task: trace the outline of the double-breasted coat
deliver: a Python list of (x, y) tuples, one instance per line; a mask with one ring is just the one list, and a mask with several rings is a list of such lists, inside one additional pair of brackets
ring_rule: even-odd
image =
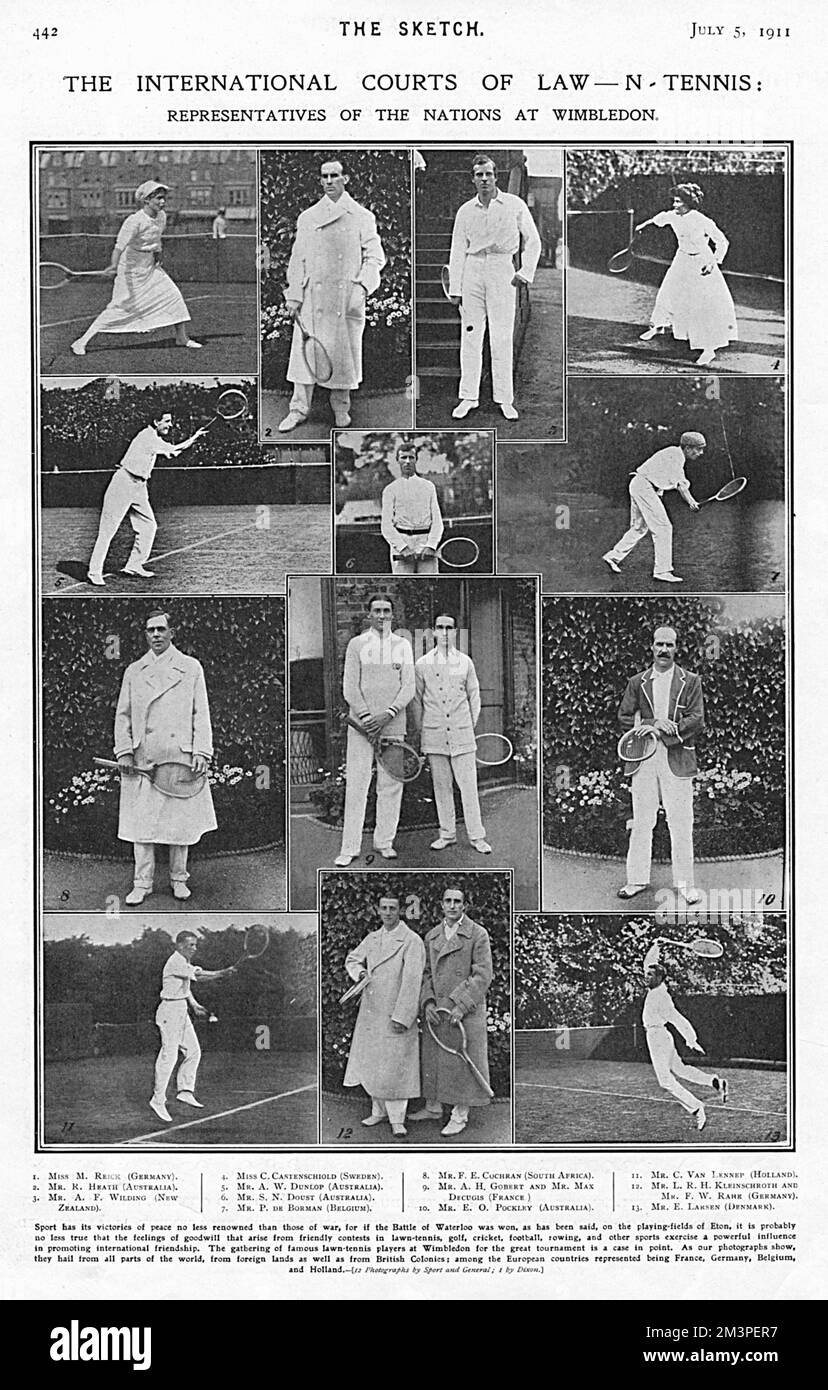
[[(333, 390), (352, 390), (362, 381), (362, 340), (365, 326), (367, 296), (377, 290), (385, 258), (373, 214), (344, 192), (336, 202), (326, 196), (299, 216), (287, 274), (286, 301), (301, 304), (301, 319), (306, 330), (321, 341), (332, 363), (332, 377), (323, 384)], [(315, 380), (304, 359), (301, 332), (295, 326), (287, 373), (289, 382), (312, 385)]]
[[(346, 957), (345, 968), (351, 979), (358, 980), (366, 968), (371, 978), (362, 993), (344, 1079), (344, 1086), (362, 1085), (370, 1096), (386, 1100), (409, 1099), (420, 1095), (419, 1040), (417, 1022), (425, 953), (422, 938), (402, 921), (392, 931), (382, 928), (367, 935)], [(391, 1021), (404, 1025), (406, 1032), (395, 1032)]]
[[(669, 770), (678, 778), (692, 778), (698, 770), (696, 755), (696, 736), (703, 731), (705, 722), (702, 685), (700, 676), (676, 664), (673, 669), (668, 702), (668, 718), (676, 723), (678, 731), (676, 735), (661, 734), (660, 738), (666, 748)], [(642, 724), (653, 724), (655, 717), (653, 686), (653, 667), (632, 677), (628, 683), (619, 710), (619, 722), (625, 732), (634, 726), (637, 717)], [(634, 776), (643, 765), (639, 762), (624, 762), (625, 774)]]
[[(212, 756), (212, 735), (208, 699), (203, 670), (199, 661), (170, 646), (159, 659), (150, 652), (126, 668), (115, 715), (114, 748), (116, 758), (132, 752), (136, 767), (149, 768), (169, 762), (191, 766), (193, 755)], [(191, 799), (171, 798), (158, 791), (146, 777), (122, 777), (118, 836), (132, 842), (194, 845), (206, 831), (217, 828), (209, 782)]]
[[(440, 1008), (461, 1008), (469, 1057), (488, 1081), (486, 993), (493, 977), (492, 957), (489, 935), (483, 927), (464, 915), (452, 940), (447, 942), (442, 923), (430, 930), (425, 937), (426, 959), (421, 992), (421, 1009), (430, 1003)], [(424, 1020), (422, 1048), (422, 1094), (428, 1100), (472, 1106), (487, 1105), (489, 1099), (471, 1070), (461, 1058), (447, 1053), (436, 1044)], [(449, 1045), (458, 1046), (459, 1033), (441, 1015), (441, 1028)]]

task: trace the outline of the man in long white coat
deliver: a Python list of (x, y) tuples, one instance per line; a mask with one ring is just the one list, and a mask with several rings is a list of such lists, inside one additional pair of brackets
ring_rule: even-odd
[(405, 1136), (405, 1116), (408, 1100), (420, 1095), (419, 1035), (417, 1021), (425, 955), (422, 939), (399, 918), (400, 900), (392, 893), (384, 893), (377, 906), (383, 927), (367, 935), (346, 957), (345, 968), (352, 981), (368, 980), (363, 989), (344, 1079), (345, 1087), (361, 1085), (372, 1099), (372, 1112), (361, 1121), (367, 1128), (380, 1124), (387, 1116), (395, 1136)]
[[(287, 274), (286, 304), (294, 319), (300, 319), (306, 331), (321, 342), (332, 363), (332, 376), (326, 382), (337, 427), (349, 426), (351, 393), (362, 381), (362, 340), (365, 327), (367, 297), (378, 289), (385, 258), (373, 213), (356, 202), (346, 191), (349, 176), (342, 159), (333, 159), (321, 165), (322, 199), (299, 216)], [(304, 358), (300, 328), (295, 323), (287, 374), (294, 387), (289, 411), (277, 428), (288, 433), (309, 416), (316, 379)]]
[(454, 783), (460, 789), (466, 833), (472, 846), (481, 854), (491, 853), (481, 815), (477, 778), (475, 727), (481, 712), (480, 688), (473, 661), (456, 647), (456, 622), (453, 615), (437, 615), (434, 626), (436, 641), (434, 648), (415, 662), (415, 695), (412, 710), (420, 736), (421, 753), (428, 754), (439, 821), (439, 836), (431, 845), (432, 850), (439, 851), (456, 842), (456, 821), (454, 801)]
[[(124, 901), (131, 905), (140, 904), (153, 889), (156, 844), (168, 844), (170, 881), (175, 899), (189, 899), (187, 863), (189, 846), (198, 842), (204, 833), (217, 828), (207, 773), (213, 750), (209, 706), (203, 670), (198, 660), (181, 652), (172, 644), (173, 632), (168, 613), (156, 609), (148, 615), (145, 632), (150, 651), (125, 671), (116, 711), (114, 735), (115, 756), (122, 771), (118, 838), (134, 843), (134, 885)], [(196, 794), (185, 798), (164, 795), (147, 776), (137, 775), (136, 768), (149, 770), (169, 763), (204, 780)]]

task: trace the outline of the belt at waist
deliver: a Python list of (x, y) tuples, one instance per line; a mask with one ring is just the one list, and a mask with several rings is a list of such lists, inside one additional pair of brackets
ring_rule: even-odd
[(411, 529), (398, 526), (394, 528), (401, 534), (406, 535), (427, 535), (430, 533), (431, 527)]
[(499, 256), (513, 258), (514, 253), (507, 251), (498, 251), (485, 248), (474, 252), (468, 252), (467, 256), (477, 258), (493, 256)]
[(162, 995), (160, 998), (160, 1002), (172, 1002), (184, 1004), (188, 1002), (186, 998), (176, 997), (166, 997)]
[(119, 470), (127, 474), (131, 478), (136, 481), (140, 481), (144, 483), (148, 482), (148, 476), (150, 475), (144, 476), (135, 474), (129, 470), (122, 466), (119, 466)]

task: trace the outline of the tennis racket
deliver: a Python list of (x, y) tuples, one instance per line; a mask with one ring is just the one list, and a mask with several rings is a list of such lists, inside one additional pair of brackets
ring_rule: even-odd
[(270, 933), (268, 928), (261, 924), (253, 924), (245, 930), (242, 955), (236, 961), (235, 966), (239, 967), (245, 963), (258, 959), (268, 949), (270, 942)]
[(639, 724), (622, 734), (618, 742), (617, 749), (619, 758), (625, 761), (642, 762), (654, 755), (659, 741), (654, 729), (650, 726)]
[[(494, 1098), (494, 1093), (488, 1082), (468, 1054), (466, 1032), (461, 1020), (449, 1025), (458, 1031), (459, 1046), (451, 1046), (439, 1036), (431, 1019), (426, 1018), (427, 1026), (434, 1041), (442, 1050), (452, 1055), (461, 1057), (472, 1072), (486, 1094), (490, 1098)], [(452, 1011), (445, 1007), (439, 1007), (434, 1010), (449, 1019)]]
[(339, 999), (340, 1004), (346, 1003), (355, 998), (359, 997), (369, 983), (371, 978), (371, 972), (367, 972), (363, 977), (348, 988)]
[(452, 568), (465, 568), (475, 564), (480, 554), (480, 547), (473, 539), (457, 535), (448, 537), (440, 543), (436, 550), (437, 555), (442, 563)]
[(307, 330), (298, 315), (294, 321), (301, 337), (302, 343), (302, 352), (306, 366), (316, 382), (323, 384), (331, 379), (333, 372), (333, 367), (329, 356), (321, 341)]
[(415, 780), (420, 774), (426, 759), (410, 745), (401, 740), (383, 738), (382, 734), (375, 737), (371, 735), (355, 720), (348, 718), (345, 722), (374, 746), (377, 760), (389, 775), (396, 780), (404, 783)]
[(450, 269), (448, 265), (443, 265), (440, 274), (440, 280), (442, 289), (446, 299), (452, 302), (452, 297), (450, 293)]
[(477, 763), (484, 766), (497, 766), (505, 764), (513, 757), (514, 748), (510, 739), (505, 735), (493, 733), (482, 733), (476, 737), (476, 747), (475, 754)]
[(635, 232), (627, 246), (612, 256), (608, 262), (608, 269), (610, 273), (619, 274), (629, 269), (636, 257), (635, 248), (640, 239), (641, 233)]
[(721, 487), (715, 494), (699, 502), (700, 507), (706, 505), (711, 502), (724, 501), (736, 496), (747, 486), (748, 480), (745, 476), (732, 479)]
[(663, 938), (658, 939), (665, 944), (689, 951), (699, 957), (712, 959), (722, 957), (724, 949), (720, 942), (710, 939), (698, 938), (690, 942), (684, 942)]
[(235, 388), (229, 388), (220, 394), (216, 403), (216, 412), (203, 428), (207, 429), (220, 419), (228, 423), (241, 419), (247, 416), (249, 408), (247, 397), (242, 391)]
[(100, 277), (104, 275), (104, 270), (76, 271), (64, 266), (59, 263), (41, 262), (39, 266), (39, 282), (41, 290), (53, 290), (61, 287), (79, 278)]
[(120, 767), (117, 761), (94, 757), (92, 762), (98, 766), (118, 771), (122, 777), (141, 776), (147, 778), (156, 789), (164, 795), (176, 799), (190, 799), (200, 793), (207, 781), (207, 773), (195, 774), (187, 765), (176, 763), (163, 763), (147, 768), (134, 767), (130, 769)]

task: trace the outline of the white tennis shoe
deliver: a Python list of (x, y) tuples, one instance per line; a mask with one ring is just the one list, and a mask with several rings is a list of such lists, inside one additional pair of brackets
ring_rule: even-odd
[(159, 1118), (166, 1123), (172, 1123), (172, 1118), (164, 1101), (158, 1101), (153, 1097), (149, 1103), (150, 1107)]

